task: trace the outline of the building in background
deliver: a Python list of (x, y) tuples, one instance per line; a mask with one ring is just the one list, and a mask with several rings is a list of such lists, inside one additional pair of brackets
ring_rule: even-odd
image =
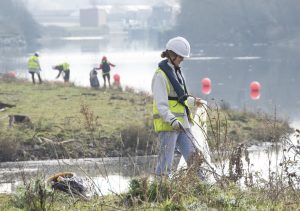
[(57, 0), (19, 0), (24, 3), (30, 12), (35, 16), (37, 21), (44, 25), (54, 25), (65, 26), (76, 25), (76, 18), (77, 20), (77, 27), (79, 24), (80, 14), (80, 10), (87, 8), (98, 8), (100, 7), (105, 9), (107, 13), (107, 22), (110, 19), (115, 19), (115, 17), (110, 18), (110, 16), (116, 16), (117, 14), (134, 13), (142, 13), (137, 15), (137, 19), (145, 19), (148, 15), (148, 8), (152, 8), (154, 6), (153, 10), (157, 10), (157, 6), (162, 7), (168, 5), (172, 7), (179, 7), (179, 0), (167, 0), (163, 3), (158, 0), (63, 0), (65, 1)]
[(176, 0), (167, 0), (163, 3), (157, 0), (72, 0), (66, 0), (62, 1), (56, 0), (42, 0), (36, 5), (32, 3), (38, 0), (22, 0), (27, 6), (32, 13), (35, 19), (42, 25), (59, 32), (55, 32), (51, 33), (50, 37), (63, 36), (93, 36), (91, 37), (115, 34), (128, 34), (130, 38), (134, 39), (136, 38), (157, 37), (156, 32), (162, 32), (171, 28), (173, 28), (179, 5)]
[(80, 26), (83, 27), (95, 27), (102, 26), (107, 24), (107, 13), (105, 9), (98, 7), (92, 7), (94, 8), (80, 9)]

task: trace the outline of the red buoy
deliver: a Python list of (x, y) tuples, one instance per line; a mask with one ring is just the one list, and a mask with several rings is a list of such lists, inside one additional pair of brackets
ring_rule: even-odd
[(202, 93), (206, 95), (210, 94), (211, 92), (211, 80), (208, 78), (204, 78), (204, 80), (203, 78), (201, 82), (202, 84)]
[(255, 81), (254, 81), (250, 83), (250, 95), (253, 100), (258, 100), (260, 97), (260, 92), (261, 86), (259, 82)]
[(115, 82), (120, 82), (120, 75), (116, 74), (115, 73), (113, 77)]
[(17, 76), (15, 71), (8, 71), (10, 72), (6, 72), (4, 75), (4, 77), (12, 79), (15, 79)]

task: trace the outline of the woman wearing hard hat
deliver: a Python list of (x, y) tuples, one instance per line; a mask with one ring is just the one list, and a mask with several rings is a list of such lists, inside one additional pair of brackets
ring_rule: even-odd
[(192, 142), (193, 137), (190, 130), (192, 122), (192, 116), (189, 107), (192, 105), (200, 106), (203, 102), (200, 98), (196, 98), (189, 95), (186, 87), (185, 80), (181, 72), (180, 67), (181, 62), (190, 55), (190, 44), (184, 37), (176, 37), (169, 40), (166, 45), (166, 50), (162, 52), (161, 57), (165, 59), (160, 62), (152, 80), (153, 104), (153, 111), (154, 129), (158, 134), (160, 143), (159, 154), (155, 174), (161, 176), (166, 175), (166, 176), (170, 175), (173, 161), (175, 148), (178, 149), (188, 164), (189, 162), (195, 152), (195, 148)]

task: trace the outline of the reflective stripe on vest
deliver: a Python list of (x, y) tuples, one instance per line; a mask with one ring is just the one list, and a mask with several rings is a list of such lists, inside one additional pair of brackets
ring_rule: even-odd
[(38, 70), (40, 68), (39, 65), (38, 61), (38, 57), (34, 56), (31, 56), (28, 61), (28, 69), (31, 70)]
[[(153, 102), (153, 113), (154, 129), (156, 132), (167, 131), (172, 131), (174, 130), (172, 126), (167, 122), (164, 121), (159, 114), (155, 100)], [(178, 120), (183, 124), (185, 112), (185, 107), (176, 100), (169, 98), (168, 102), (170, 111), (171, 111)], [(163, 75), (167, 82), (167, 91), (169, 95), (170, 93), (170, 88), (171, 84), (168, 78), (164, 72), (160, 69), (159, 69), (155, 72), (159, 72)]]

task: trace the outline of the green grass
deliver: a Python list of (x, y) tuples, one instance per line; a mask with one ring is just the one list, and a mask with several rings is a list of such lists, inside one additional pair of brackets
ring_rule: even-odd
[[(151, 98), (143, 93), (123, 92), (112, 90), (105, 91), (54, 83), (47, 83), (40, 85), (33, 85), (28, 82), (16, 81), (12, 82), (5, 82), (0, 84), (0, 102), (17, 105), (1, 113), (0, 129), (2, 133), (2, 141), (13, 141), (17, 140), (19, 144), (23, 145), (27, 144), (32, 145), (37, 145), (40, 138), (46, 138), (58, 142), (73, 139), (82, 142), (86, 146), (93, 141), (97, 147), (99, 145), (108, 146), (105, 150), (109, 150), (120, 144), (122, 130), (130, 126), (135, 126), (136, 130), (145, 127), (146, 122), (149, 126), (151, 111)], [(8, 127), (8, 115), (17, 115), (15, 114), (29, 116), (32, 122), (32, 126), (20, 125), (15, 125), (11, 128)], [(101, 142), (105, 137), (106, 143)], [(70, 147), (71, 153), (75, 149)], [(20, 150), (26, 148), (21, 146)], [(88, 157), (94, 155), (84, 155)], [(19, 159), (29, 159), (25, 157)], [(80, 156), (75, 153), (74, 156)]]
[[(140, 155), (151, 154), (155, 153), (157, 137), (153, 130), (152, 121), (152, 97), (146, 93), (137, 93), (132, 90), (123, 91), (113, 90), (98, 90), (81, 87), (76, 87), (72, 84), (67, 85), (60, 83), (54, 83), (46, 82), (40, 85), (34, 85), (28, 81), (2, 79), (0, 85), (0, 102), (12, 104), (17, 106), (0, 113), (0, 130), (1, 134), (0, 141), (0, 161), (28, 160), (32, 159), (65, 158), (111, 156), (118, 156), (123, 151), (123, 156), (132, 155), (138, 150)], [(221, 138), (228, 139), (236, 143), (248, 143), (254, 140), (265, 141), (272, 141), (291, 130), (285, 121), (277, 120), (276, 125), (270, 116), (239, 111), (211, 109), (208, 122), (209, 139), (211, 143), (217, 143)], [(31, 120), (32, 124), (16, 124), (9, 129), (8, 122), (8, 115), (27, 115)], [(139, 138), (139, 145), (137, 146), (137, 138)]]
[[(81, 106), (85, 104), (102, 122), (105, 131), (109, 132), (134, 122), (141, 124), (144, 118), (144, 114), (138, 111), (150, 105), (144, 104), (140, 102), (144, 97), (137, 98), (138, 94), (114, 91), (107, 91), (107, 92), (71, 86), (67, 86), (55, 84), (45, 84), (33, 86), (31, 83), (2, 83), (0, 87), (0, 101), (8, 103), (15, 104), (16, 108), (12, 108), (1, 114), (20, 114), (29, 116), (33, 122), (37, 122), (42, 119), (45, 121), (51, 121), (52, 124), (60, 125), (64, 125), (68, 118), (73, 119), (78, 123), (80, 123), (80, 119), (82, 119)], [(123, 100), (114, 100), (113, 97), (116, 97)]]

